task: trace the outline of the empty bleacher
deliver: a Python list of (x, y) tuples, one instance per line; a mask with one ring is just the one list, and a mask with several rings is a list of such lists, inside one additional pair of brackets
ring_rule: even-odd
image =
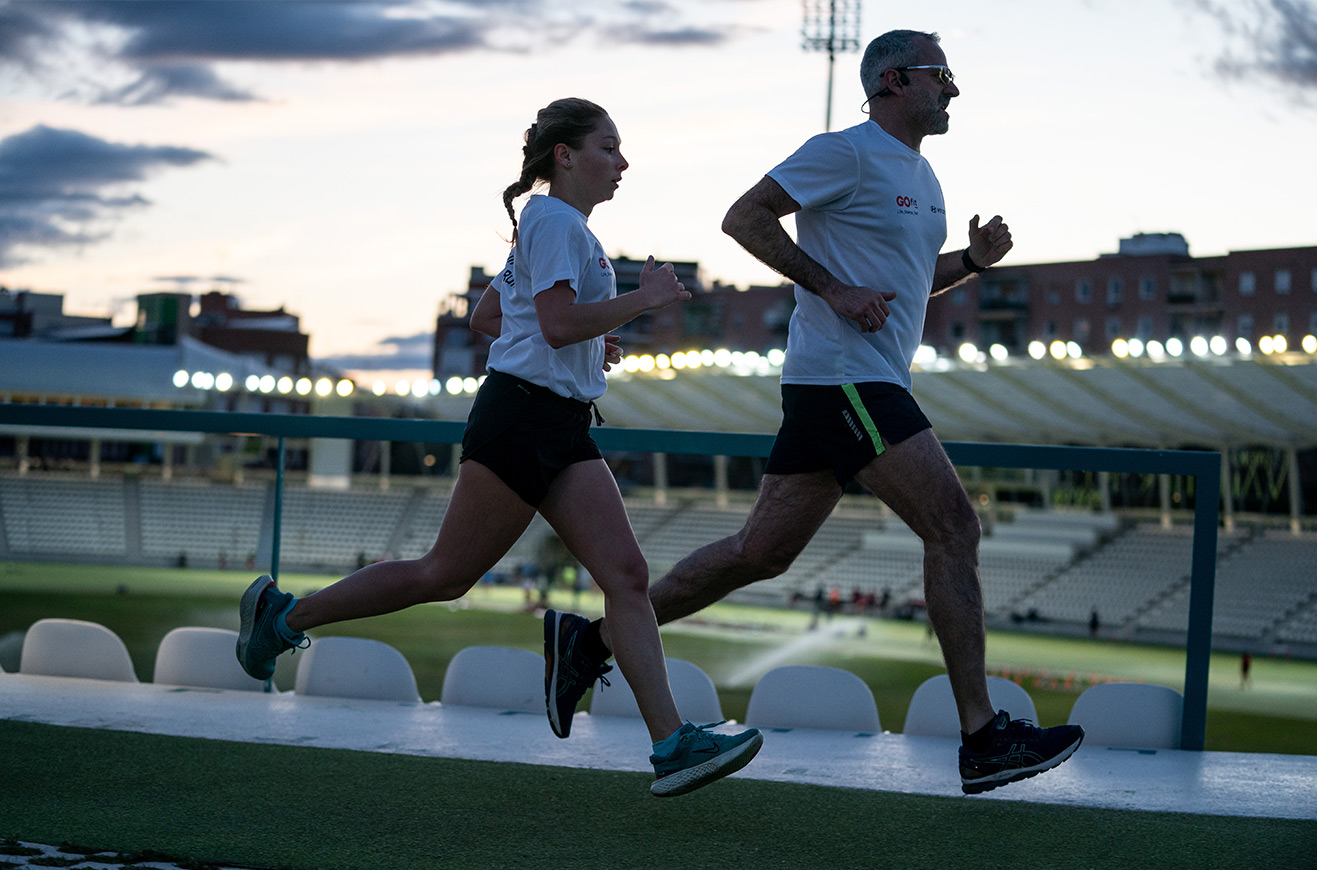
[[(1016, 510), (1013, 515), (986, 525), (980, 549), (980, 574), (988, 620), (1002, 625), (1029, 613), (1043, 630), (1082, 631), (1096, 608), (1105, 631), (1123, 637), (1175, 642), (1186, 631), (1192, 528), (1140, 523), (1123, 528), (1115, 515), (1084, 512)], [(170, 563), (185, 553), (191, 566), (242, 569), (255, 554), (267, 553), (272, 539), (273, 489), (270, 483), (239, 485), (202, 480), (92, 479), (46, 474), (25, 476), (0, 474), (0, 556), (11, 559)], [(280, 563), (285, 569), (348, 573), (361, 559), (418, 558), (431, 547), (450, 498), (444, 488), (321, 490), (291, 483), (284, 492)], [(1246, 530), (1219, 534), (1213, 629), (1217, 644), (1229, 647), (1267, 644), (1317, 648), (1317, 536)], [(855, 592), (889, 595), (893, 608), (923, 599), (923, 542), (873, 500), (847, 500), (835, 511), (786, 573), (734, 592), (730, 601), (782, 607), (836, 586), (847, 603)], [(627, 502), (632, 525), (655, 579), (696, 548), (740, 530), (750, 509), (748, 502), (721, 508), (707, 502), (674, 501), (663, 505), (640, 497)], [(549, 525), (538, 516), (494, 571), (512, 577), (519, 565), (538, 562)]]
[(145, 481), (140, 482), (141, 554), (148, 561), (175, 560), (181, 552), (186, 554), (190, 564), (231, 564), (237, 568), (258, 551), (267, 488), (263, 485), (231, 486), (199, 481), (186, 480), (177, 482)]
[(80, 558), (102, 556), (117, 561), (124, 559), (128, 551), (124, 506), (124, 489), (122, 481), (50, 476), (37, 477), (0, 476), (0, 514), (3, 518), (6, 543), (11, 554), (30, 554), (44, 559), (64, 555)]
[(402, 525), (403, 513), (412, 494), (404, 491), (343, 491), (288, 487), (284, 495), (281, 537), (281, 563), (338, 571), (361, 560), (372, 560), (382, 557), (387, 551), (396, 530)]
[[(1288, 535), (1267, 534), (1253, 538), (1218, 560), (1215, 587), (1213, 634), (1219, 638), (1262, 638), (1274, 635), (1279, 639), (1306, 642), (1304, 614), (1317, 598), (1317, 542)], [(1137, 620), (1140, 627), (1159, 630), (1183, 631), (1188, 623), (1189, 586), (1183, 585)]]

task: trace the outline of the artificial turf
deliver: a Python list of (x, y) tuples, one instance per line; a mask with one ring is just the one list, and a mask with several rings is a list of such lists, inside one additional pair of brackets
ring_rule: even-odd
[(83, 729), (0, 720), (0, 837), (166, 857), (265, 868), (558, 868), (837, 868), (1058, 867), (1221, 868), (1304, 867), (1317, 850), (1317, 822), (1102, 810), (966, 798), (942, 798), (732, 779), (676, 800), (653, 799), (641, 774), (255, 744)]

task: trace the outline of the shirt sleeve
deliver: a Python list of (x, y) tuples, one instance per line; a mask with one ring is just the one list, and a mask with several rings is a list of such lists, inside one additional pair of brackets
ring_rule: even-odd
[(810, 139), (788, 158), (768, 172), (768, 176), (778, 183), (802, 208), (823, 211), (843, 209), (849, 206), (858, 188), (859, 172), (859, 157), (852, 143), (838, 134), (820, 134)]
[(523, 253), (530, 266), (531, 285), (529, 289), (532, 297), (552, 287), (562, 280), (567, 280), (575, 292), (580, 293), (580, 273), (583, 260), (582, 248), (587, 242), (580, 230), (579, 224), (568, 216), (557, 214), (543, 215), (527, 239), (527, 248)]

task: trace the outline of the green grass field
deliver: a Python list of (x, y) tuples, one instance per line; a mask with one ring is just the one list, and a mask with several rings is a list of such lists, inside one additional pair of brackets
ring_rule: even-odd
[(756, 870), (891, 867), (906, 870), (943, 870), (956, 867), (1047, 868), (1135, 867), (1234, 870), (1307, 867), (1317, 847), (1317, 822), (1121, 811), (965, 798), (944, 798), (733, 779), (672, 801), (651, 798), (643, 774), (227, 742), (0, 721), (0, 868), (6, 838), (132, 853), (138, 861), (183, 859), (190, 870), (202, 870), (210, 862), (292, 870), (485, 870), (489, 868), (752, 868)]
[[(855, 672), (873, 689), (884, 729), (900, 732), (911, 696), (921, 681), (943, 671), (939, 650), (921, 624), (840, 617), (811, 632), (807, 613), (717, 604), (693, 618), (664, 628), (666, 654), (693, 662), (710, 674), (718, 689), (725, 715), (743, 720), (753, 682), (769, 668), (784, 664), (826, 664)], [(20, 563), (0, 568), (0, 665), (17, 669), (17, 635), (40, 617), (65, 617), (96, 621), (114, 630), (128, 646), (140, 680), (151, 680), (157, 646), (168, 630), (185, 624), (237, 628), (236, 599), (252, 578), (240, 572)], [(1079, 692), (1096, 680), (1142, 681), (1183, 689), (1183, 650), (1108, 642), (996, 632), (988, 638), (989, 670), (1021, 680), (1032, 696), (1042, 725), (1064, 723)], [(1255, 658), (1252, 688), (1240, 688), (1237, 656), (1216, 655), (1211, 666), (1206, 747), (1215, 750), (1317, 754), (1317, 663)], [(481, 586), (459, 603), (423, 606), (387, 616), (341, 624), (318, 633), (356, 635), (381, 640), (397, 648), (411, 663), (423, 700), (438, 700), (447, 663), (463, 647), (484, 644), (540, 649), (539, 619), (525, 612), (520, 590)], [(594, 615), (602, 611), (598, 595), (554, 595), (552, 604)], [(301, 595), (338, 578), (287, 574), (280, 578), (281, 587)], [(280, 688), (291, 688), (297, 662), (285, 656), (275, 677)]]

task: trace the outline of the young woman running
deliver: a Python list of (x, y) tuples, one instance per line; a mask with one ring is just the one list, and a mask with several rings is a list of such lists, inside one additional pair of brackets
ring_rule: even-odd
[[(301, 600), (279, 590), (269, 575), (257, 579), (242, 597), (237, 657), (249, 675), (268, 680), (278, 654), (308, 642), (304, 632), (325, 624), (397, 611), (417, 603), (459, 599), (514, 545), (538, 510), (604, 592), (613, 653), (634, 694), (653, 741), (654, 795), (684, 794), (746, 766), (763, 742), (757, 729), (726, 736), (682, 721), (670, 691), (660, 636), (648, 595), (648, 567), (633, 534), (616, 482), (588, 432), (595, 401), (605, 392), (604, 369), (618, 354), (610, 331), (642, 314), (690, 298), (670, 264), (655, 268), (652, 256), (642, 270), (638, 289), (618, 297), (611, 263), (586, 223), (595, 206), (612, 198), (627, 167), (616, 127), (603, 108), (583, 99), (562, 99), (542, 109), (525, 134), (521, 175), (502, 195), (513, 225), (512, 270), (502, 289), (476, 307), (472, 326), (496, 337), (489, 354), (488, 375), (475, 400), (465, 429), (459, 474), (435, 543), (423, 558), (372, 564)], [(584, 618), (549, 611), (545, 618), (546, 704), (554, 733), (566, 738), (579, 696), (610, 668), (593, 664), (585, 649), (600, 641)], [(511, 202), (546, 181), (547, 195), (532, 195), (517, 220)]]

